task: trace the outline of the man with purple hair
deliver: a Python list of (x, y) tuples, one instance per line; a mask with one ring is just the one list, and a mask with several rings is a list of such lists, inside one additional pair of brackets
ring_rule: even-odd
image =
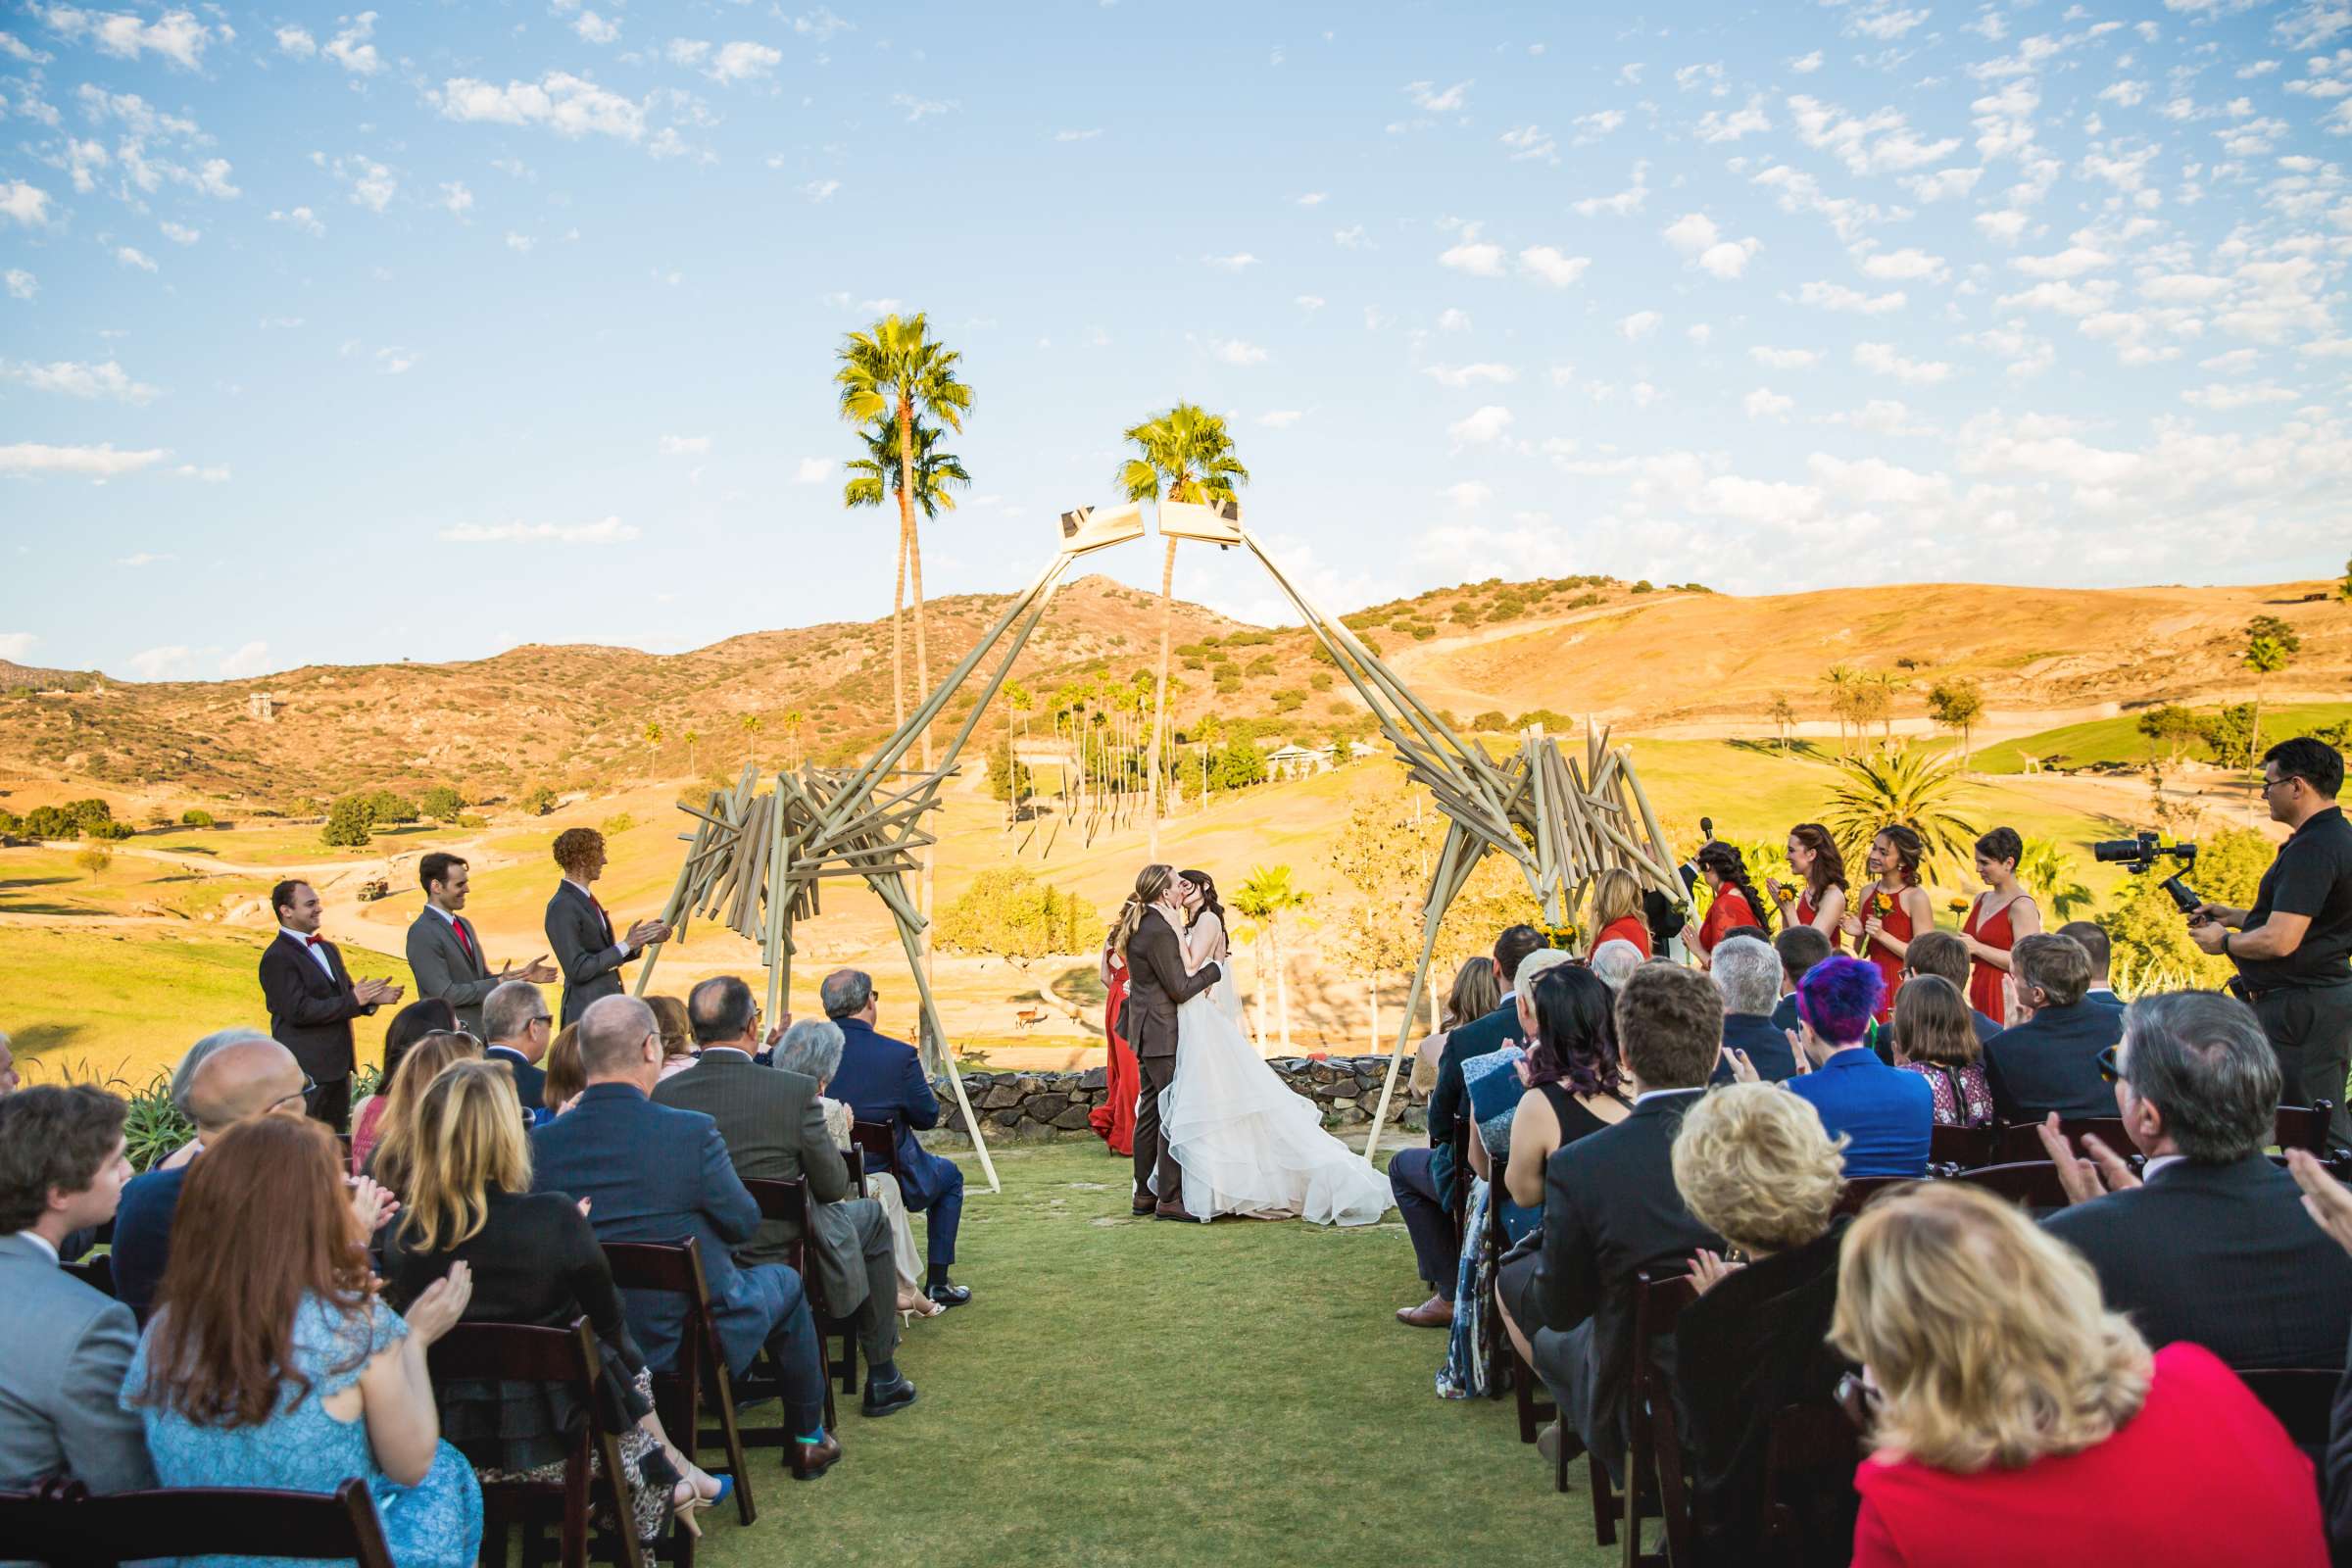
[(1785, 1087), (1811, 1102), (1832, 1140), (1844, 1136), (1844, 1171), (1848, 1177), (1925, 1177), (1934, 1118), (1932, 1093), (1925, 1077), (1886, 1065), (1865, 1042), (1885, 984), (1877, 964), (1836, 955), (1812, 966), (1800, 979), (1796, 993), (1799, 1026), (1789, 1034), (1805, 1068)]

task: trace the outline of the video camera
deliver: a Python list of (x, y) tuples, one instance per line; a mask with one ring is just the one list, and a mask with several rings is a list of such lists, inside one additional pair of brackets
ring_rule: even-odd
[[(2165, 846), (2156, 832), (2142, 831), (2132, 839), (2097, 842), (2092, 847), (2094, 858), (2098, 862), (2121, 863), (2135, 874), (2153, 870), (2161, 859), (2172, 858), (2180, 861), (2183, 873), (2194, 861), (2198, 849), (2193, 842)], [(2204, 903), (2202, 897), (2182, 882), (2180, 872), (2165, 877), (2161, 885), (2181, 912), (2190, 914)]]

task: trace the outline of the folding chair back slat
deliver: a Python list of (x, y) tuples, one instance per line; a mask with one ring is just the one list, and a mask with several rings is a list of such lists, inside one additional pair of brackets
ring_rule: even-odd
[(1932, 1165), (1950, 1166), (1965, 1169), (1996, 1162), (1996, 1152), (2001, 1130), (1993, 1126), (1967, 1127), (1954, 1125), (1936, 1125), (1931, 1131), (1930, 1161)]
[(2044, 1159), (1998, 1164), (1961, 1172), (1951, 1179), (1979, 1185), (2032, 1208), (2062, 1208), (2069, 1202), (2055, 1164)]
[(1835, 1214), (1859, 1214), (1864, 1206), (1883, 1193), (1913, 1184), (1912, 1178), (1902, 1177), (1849, 1177), (1843, 1182), (1834, 1210)]
[(111, 1298), (117, 1295), (111, 1261), (111, 1254), (100, 1254), (81, 1261), (61, 1263), (61, 1271)]
[(394, 1568), (376, 1511), (365, 1483), (352, 1478), (328, 1494), (267, 1489), (164, 1489), (91, 1496), (79, 1483), (50, 1484), (37, 1493), (0, 1493), (0, 1540), (11, 1553), (71, 1568), (191, 1555), (226, 1555), (356, 1560), (361, 1568)]
[(1666, 1555), (1642, 1553), (1640, 1543), (1645, 1478), (1655, 1480), (1667, 1552), (1676, 1563), (1690, 1561), (1690, 1501), (1670, 1386), (1655, 1364), (1656, 1345), (1672, 1335), (1682, 1310), (1698, 1298), (1688, 1273), (1676, 1265), (1637, 1271), (1632, 1371), (1625, 1409), (1628, 1448), (1624, 1491), (1625, 1567), (1669, 1560)]
[(2300, 1148), (2324, 1158), (2329, 1155), (2328, 1133), (2334, 1106), (2330, 1101), (2321, 1100), (2309, 1106), (2280, 1105), (2275, 1113), (2274, 1143), (2282, 1151)]
[[(835, 1421), (831, 1388), (836, 1374), (848, 1393), (858, 1391), (856, 1320), (835, 1310), (826, 1299), (816, 1272), (808, 1266), (808, 1237), (811, 1226), (812, 1200), (805, 1177), (790, 1180), (749, 1179), (745, 1183), (763, 1218), (792, 1224), (798, 1232), (788, 1262), (800, 1274), (819, 1335), (820, 1348), (828, 1369), (827, 1423)], [(842, 1342), (842, 1353), (834, 1355), (830, 1342), (837, 1336)]]
[(866, 1170), (878, 1173), (896, 1172), (894, 1129), (890, 1123), (855, 1119), (852, 1125), (852, 1142), (862, 1153)]
[[(2048, 1155), (2040, 1140), (2041, 1122), (2028, 1122), (2001, 1126), (1993, 1157), (1984, 1163), (1994, 1164), (2044, 1161)], [(2120, 1117), (2062, 1118), (2059, 1131), (2080, 1152), (2083, 1135), (2093, 1135), (2122, 1156), (2130, 1156), (2136, 1152)]]
[[(725, 1455), (724, 1463), (702, 1467), (733, 1475), (740, 1522), (747, 1526), (755, 1522), (757, 1511), (729, 1370), (717, 1340), (697, 1240), (691, 1237), (676, 1245), (607, 1242), (602, 1247), (617, 1288), (680, 1294), (688, 1306), (675, 1360), (666, 1372), (656, 1370), (653, 1379), (656, 1401), (665, 1432), (690, 1462), (700, 1464), (698, 1454), (706, 1436), (702, 1427), (702, 1405), (707, 1388), (719, 1424), (714, 1436)], [(690, 1565), (691, 1544), (681, 1542), (681, 1559)]]

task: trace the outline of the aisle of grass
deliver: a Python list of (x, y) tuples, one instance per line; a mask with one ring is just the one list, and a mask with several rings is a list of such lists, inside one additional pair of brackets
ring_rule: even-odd
[(1558, 1496), (1533, 1447), (1519, 1445), (1510, 1402), (1446, 1403), (1432, 1393), (1441, 1336), (1398, 1327), (1390, 1311), (1417, 1295), (1409, 1246), (1397, 1222), (1348, 1232), (1232, 1220), (1201, 1228), (1129, 1220), (1124, 1164), (1091, 1145), (999, 1152), (1004, 1194), (987, 1195), (972, 1161), (957, 1278), (975, 1289), (974, 1304), (909, 1330), (901, 1364), (923, 1392), (914, 1409), (878, 1423), (843, 1410), (846, 1461), (817, 1485), (798, 1485), (754, 1453), (760, 1521), (747, 1532), (727, 1513), (706, 1515), (705, 1560), (719, 1568), (823, 1561), (841, 1568), (964, 1568), (1043, 1562), (1096, 1565), (1430, 1563), (1473, 1560), (1597, 1564), (1584, 1490)]

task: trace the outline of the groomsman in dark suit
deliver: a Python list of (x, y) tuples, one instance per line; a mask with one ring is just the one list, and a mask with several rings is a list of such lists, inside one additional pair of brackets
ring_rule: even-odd
[(562, 1025), (573, 1024), (595, 1000), (623, 994), (620, 968), (650, 945), (665, 940), (670, 928), (660, 919), (638, 921), (620, 937), (590, 886), (602, 873), (608, 858), (603, 835), (592, 828), (572, 828), (556, 837), (553, 856), (564, 874), (545, 912), (544, 929), (564, 982), (561, 1012)]
[(433, 852), (420, 858), (418, 872), (426, 903), (407, 932), (406, 951), (420, 999), (437, 998), (450, 1004), (461, 1029), (483, 1038), (482, 1004), (491, 992), (504, 982), (518, 979), (542, 984), (555, 979), (558, 972), (539, 957), (517, 972), (511, 961), (495, 974), (489, 971), (479, 935), (462, 912), (468, 893), (469, 863), (446, 852)]
[(356, 1061), (351, 1020), (400, 1000), (404, 988), (387, 979), (352, 980), (338, 948), (318, 934), (322, 915), (321, 900), (308, 883), (291, 879), (277, 884), (270, 895), (279, 924), (277, 938), (263, 952), (258, 973), (270, 1018), (270, 1035), (290, 1051), (314, 1084), (308, 1096), (309, 1114), (340, 1132), (349, 1127), (350, 1080)]

